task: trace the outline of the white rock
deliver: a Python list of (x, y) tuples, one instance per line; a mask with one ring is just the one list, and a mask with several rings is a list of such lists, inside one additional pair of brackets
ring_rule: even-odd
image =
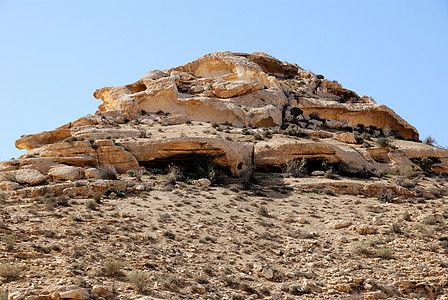
[(339, 229), (348, 227), (353, 224), (349, 221), (346, 221), (342, 220), (340, 221), (336, 221), (338, 222), (334, 223), (333, 228), (335, 229)]
[(339, 237), (338, 240), (339, 242), (344, 243), (348, 243), (349, 242), (347, 238), (343, 236), (341, 237)]
[(317, 171), (314, 171), (310, 174), (313, 176), (322, 176), (326, 173), (323, 171), (315, 170)]
[(60, 297), (63, 299), (73, 299), (78, 300), (89, 299), (89, 293), (86, 289), (82, 288), (77, 288), (79, 289), (75, 289), (63, 292), (60, 292)]
[(24, 300), (27, 294), (27, 292), (20, 291), (16, 291), (14, 292), (10, 292), (8, 295), (8, 300)]
[(195, 180), (191, 183), (194, 185), (198, 187), (207, 187), (211, 185), (211, 181), (209, 179), (205, 178), (200, 178), (202, 179)]
[(261, 275), (267, 279), (272, 279), (274, 274), (273, 269), (268, 267), (267, 268), (263, 268), (262, 272), (261, 270)]

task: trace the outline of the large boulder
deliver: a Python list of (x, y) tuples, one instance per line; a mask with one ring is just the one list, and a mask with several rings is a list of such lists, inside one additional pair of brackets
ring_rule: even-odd
[(79, 167), (69, 166), (59, 166), (51, 169), (50, 168), (48, 175), (54, 180), (52, 181), (65, 180), (70, 180), (79, 179), (83, 178), (84, 172), (83, 168)]
[(38, 171), (33, 169), (19, 169), (21, 170), (8, 171), (0, 172), (0, 181), (11, 181), (22, 184), (25, 183), (25, 184), (36, 185), (46, 180), (46, 176), (45, 176)]
[(64, 129), (58, 129), (51, 131), (44, 131), (40, 133), (28, 135), (25, 135), (18, 139), (15, 143), (16, 148), (30, 150), (48, 144), (59, 142), (66, 138), (71, 136), (70, 129), (62, 128)]

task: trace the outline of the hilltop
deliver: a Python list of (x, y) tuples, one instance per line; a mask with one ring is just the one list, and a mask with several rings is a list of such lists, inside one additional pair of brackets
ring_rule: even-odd
[[(102, 102), (97, 112), (48, 131), (23, 136), (16, 141), (16, 148), (29, 150), (21, 157), (0, 163), (1, 216), (0, 227), (4, 249), (0, 267), (1, 292), (9, 292), (9, 299), (64, 299), (145, 297), (150, 298), (232, 299), (341, 298), (356, 295), (365, 299), (435, 297), (446, 293), (448, 238), (445, 234), (448, 212), (444, 207), (447, 197), (448, 150), (420, 141), (417, 130), (389, 108), (343, 87), (337, 82), (260, 52), (252, 53), (219, 52), (206, 55), (194, 61), (172, 69), (151, 71), (134, 83), (122, 86), (100, 88), (93, 95)], [(139, 289), (137, 282), (148, 283)]]

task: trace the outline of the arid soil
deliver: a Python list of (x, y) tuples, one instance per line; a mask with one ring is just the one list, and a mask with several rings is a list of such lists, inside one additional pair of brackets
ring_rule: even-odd
[[(380, 198), (357, 195), (336, 194), (325, 188), (304, 190), (300, 187), (302, 182), (346, 182), (373, 181), (368, 179), (329, 179), (321, 177), (289, 178), (279, 173), (256, 173), (250, 183), (241, 184), (241, 179), (227, 179), (221, 184), (201, 188), (185, 182), (167, 182), (165, 175), (142, 176), (141, 180), (153, 181), (153, 188), (136, 195), (96, 195), (94, 199), (59, 197), (40, 197), (24, 199), (3, 194), (0, 203), (0, 232), (2, 237), (0, 293), (10, 293), (10, 299), (53, 299), (58, 288), (74, 286), (87, 292), (92, 298), (203, 299), (388, 299), (442, 298), (447, 293), (448, 237), (445, 220), (448, 216), (446, 189), (447, 178), (418, 176), (407, 182), (425, 192), (421, 197), (404, 198), (389, 196)], [(395, 184), (399, 176), (387, 176), (377, 181)], [(138, 180), (127, 175), (121, 175), (121, 179)]]

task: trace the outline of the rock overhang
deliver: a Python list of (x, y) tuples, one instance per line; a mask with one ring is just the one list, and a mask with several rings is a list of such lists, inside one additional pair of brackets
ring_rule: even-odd
[[(152, 163), (172, 160), (178, 163), (190, 155), (203, 155), (216, 165), (228, 168), (233, 176), (240, 176), (248, 171), (265, 166), (279, 166), (298, 159), (318, 160), (325, 163), (345, 165), (355, 173), (382, 171), (397, 171), (405, 165), (418, 169), (418, 160), (425, 157), (433, 159), (433, 171), (448, 173), (448, 150), (418, 143), (418, 131), (385, 105), (378, 104), (367, 96), (360, 97), (354, 92), (343, 88), (339, 83), (326, 80), (293, 64), (287, 63), (260, 52), (250, 54), (226, 52), (218, 52), (206, 55), (185, 65), (161, 71), (151, 71), (134, 83), (116, 87), (108, 87), (96, 90), (93, 96), (103, 101), (94, 115), (89, 115), (50, 131), (24, 136), (16, 141), (16, 147), (31, 151), (17, 160), (1, 163), (0, 172), (33, 169), (47, 176), (52, 168), (67, 170), (64, 166), (87, 168), (94, 166), (112, 165), (121, 172), (136, 170)], [(396, 139), (393, 146), (379, 147), (374, 144), (372, 139), (386, 138), (391, 133), (404, 140)]]

